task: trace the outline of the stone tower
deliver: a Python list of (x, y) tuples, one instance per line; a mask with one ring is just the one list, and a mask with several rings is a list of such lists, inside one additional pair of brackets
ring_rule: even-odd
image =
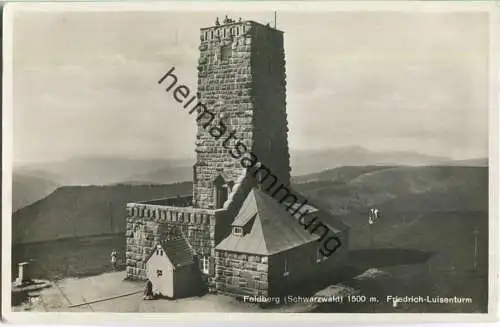
[[(209, 132), (204, 119), (199, 119), (196, 146), (196, 161), (193, 168), (194, 172), (193, 203), (194, 208), (217, 209), (222, 207), (234, 183), (244, 171), (245, 167), (230, 154), (236, 139), (241, 141), (249, 151), (277, 177), (280, 184), (286, 185), (290, 184), (290, 165), (287, 136), (285, 62), (283, 40), (283, 31), (251, 21), (234, 21), (226, 18), (221, 23), (217, 20), (214, 26), (201, 29), (200, 55), (198, 69), (198, 101), (214, 114), (213, 122), (222, 123), (228, 130), (219, 140)], [(234, 138), (223, 144), (230, 132), (234, 133)]]

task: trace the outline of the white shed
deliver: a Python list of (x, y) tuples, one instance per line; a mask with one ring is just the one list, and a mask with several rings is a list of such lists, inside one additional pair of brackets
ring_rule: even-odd
[(176, 298), (194, 294), (199, 284), (199, 270), (195, 262), (194, 252), (188, 241), (183, 236), (179, 238), (160, 243), (156, 245), (146, 263), (146, 270), (148, 279), (152, 282), (153, 288), (153, 294), (170, 298)]

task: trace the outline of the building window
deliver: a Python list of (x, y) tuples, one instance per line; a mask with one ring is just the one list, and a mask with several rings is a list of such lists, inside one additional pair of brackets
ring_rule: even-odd
[(204, 274), (209, 274), (210, 262), (209, 257), (207, 256), (203, 256), (201, 260), (201, 269)]
[(316, 253), (316, 263), (318, 263), (326, 260), (327, 258), (327, 256), (323, 255), (319, 249)]
[(223, 208), (225, 202), (227, 201), (228, 197), (228, 189), (226, 185), (220, 185), (216, 186), (216, 209), (220, 209)]
[(158, 270), (160, 269), (156, 270), (156, 273), (157, 277), (161, 277), (163, 274), (162, 270)]
[(237, 236), (243, 236), (243, 228), (241, 227), (233, 227), (233, 234)]
[(288, 264), (288, 259), (285, 255), (284, 260), (284, 269), (283, 276), (285, 276), (285, 277), (289, 275), (290, 274)]

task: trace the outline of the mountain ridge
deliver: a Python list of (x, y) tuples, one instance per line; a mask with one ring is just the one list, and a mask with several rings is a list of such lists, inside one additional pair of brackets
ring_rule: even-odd
[[(46, 196), (58, 186), (65, 185), (111, 185), (119, 183), (124, 183), (136, 185), (149, 184), (156, 184), (161, 185), (192, 180), (194, 158), (157, 159), (131, 158), (110, 155), (102, 156), (79, 157), (51, 162), (47, 162), (14, 166), (13, 175), (13, 209), (17, 210)], [(484, 167), (488, 165), (488, 159), (484, 158), (461, 160), (454, 160), (443, 157), (436, 157), (405, 151), (397, 151), (384, 153), (371, 151), (359, 146), (329, 149), (292, 151), (291, 162), (293, 180), (299, 181), (304, 179), (303, 175), (316, 174), (329, 169), (350, 166), (364, 167), (409, 166), (473, 166)]]
[[(385, 211), (411, 210), (428, 211), (488, 211), (488, 169), (484, 167), (360, 167), (352, 166), (333, 169), (304, 177), (303, 181), (294, 183), (294, 189), (317, 203), (326, 206), (333, 214), (342, 215), (354, 212), (366, 212), (370, 206), (376, 206)], [(48, 196), (14, 213), (12, 219), (14, 243), (23, 243), (64, 238), (125, 232), (125, 203), (192, 193), (192, 182), (164, 185), (140, 185), (118, 184), (103, 186), (61, 186)]]

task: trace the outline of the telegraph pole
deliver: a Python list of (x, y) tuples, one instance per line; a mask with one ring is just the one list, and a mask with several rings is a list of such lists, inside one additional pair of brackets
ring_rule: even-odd
[(474, 270), (477, 270), (477, 263), (478, 245), (478, 237), (479, 231), (477, 228), (473, 231), (474, 237), (474, 262), (473, 266)]
[(373, 229), (373, 224), (370, 224), (370, 229), (371, 241), (371, 245), (373, 248), (374, 244), (374, 240)]
[(276, 30), (277, 24), (277, 12), (275, 9), (274, 14), (274, 27)]

